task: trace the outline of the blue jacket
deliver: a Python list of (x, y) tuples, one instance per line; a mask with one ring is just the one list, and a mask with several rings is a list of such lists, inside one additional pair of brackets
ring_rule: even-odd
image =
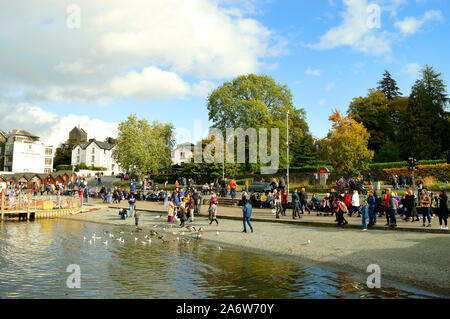
[(297, 203), (299, 200), (299, 196), (297, 192), (293, 192), (292, 195), (292, 203)]
[(244, 205), (243, 210), (243, 217), (250, 217), (252, 212), (252, 205), (249, 203), (248, 203)]

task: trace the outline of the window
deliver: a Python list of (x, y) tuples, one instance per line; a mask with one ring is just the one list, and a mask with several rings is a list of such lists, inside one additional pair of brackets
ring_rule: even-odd
[(46, 152), (45, 150), (46, 155), (52, 155), (52, 148), (46, 148)]
[[(77, 153), (78, 154), (80, 154), (80, 148), (78, 148)], [(79, 157), (78, 156), (78, 158), (79, 158)]]
[(80, 156), (77, 156), (76, 164), (77, 163), (81, 162), (80, 161)]
[(112, 166), (112, 170), (114, 170), (115, 165), (113, 163)]
[(95, 161), (95, 156), (92, 156), (92, 160), (91, 160), (93, 164)]
[(185, 154), (186, 153), (182, 152), (180, 154), (181, 159), (184, 159), (185, 158)]
[(92, 148), (92, 154), (96, 153), (95, 152), (95, 148)]
[(51, 165), (52, 163), (52, 159), (50, 158), (45, 158), (45, 165)]

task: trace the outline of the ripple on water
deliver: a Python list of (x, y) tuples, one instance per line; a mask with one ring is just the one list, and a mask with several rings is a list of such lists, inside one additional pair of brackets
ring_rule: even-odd
[[(200, 241), (192, 241), (188, 244), (178, 241), (170, 241), (177, 237), (168, 236), (169, 244), (153, 238), (151, 244), (142, 244), (144, 234), (130, 234), (129, 229), (69, 220), (51, 220), (31, 223), (5, 223), (0, 230), (0, 298), (7, 298), (392, 298), (427, 297), (424, 293), (388, 288), (371, 290), (348, 274), (300, 264), (261, 254), (257, 254), (231, 247), (219, 251), (215, 245)], [(66, 270), (69, 264), (78, 264), (81, 270), (81, 289), (69, 289), (65, 283), (70, 274)], [(125, 239), (124, 245), (104, 234), (104, 229)], [(88, 242), (93, 233), (102, 238), (90, 244)], [(118, 234), (118, 229), (124, 230), (123, 234)], [(102, 243), (108, 239), (108, 246)], [(140, 238), (136, 243), (134, 236)]]

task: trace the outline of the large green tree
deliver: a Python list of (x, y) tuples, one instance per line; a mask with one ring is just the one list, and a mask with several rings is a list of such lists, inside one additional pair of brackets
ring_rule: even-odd
[(411, 92), (401, 125), (401, 147), (404, 157), (413, 156), (420, 159), (430, 159), (441, 158), (443, 154), (449, 147), (449, 139), (450, 125), (448, 113), (448, 104), (449, 100), (447, 96), (446, 85), (442, 78), (442, 74), (436, 70), (431, 66), (426, 65), (421, 72), (421, 76), (412, 87)]
[[(271, 76), (250, 74), (239, 76), (231, 81), (225, 83), (210, 93), (208, 99), (207, 108), (209, 112), (209, 119), (214, 123), (213, 126), (221, 131), (225, 137), (227, 128), (241, 128), (245, 130), (248, 128), (254, 128), (258, 131), (261, 128), (268, 128), (268, 139), (270, 142), (270, 128), (279, 128), (280, 162), (281, 167), (286, 165), (286, 116), (289, 111), (289, 124), (290, 146), (291, 150), (290, 159), (292, 161), (295, 148), (293, 142), (307, 134), (308, 128), (305, 118), (305, 110), (301, 108), (294, 108), (292, 100), (292, 93), (286, 85), (278, 84)], [(250, 165), (246, 164), (251, 170), (256, 170), (259, 165)]]
[(389, 71), (385, 70), (383, 77), (378, 83), (378, 85), (377, 90), (383, 92), (385, 96), (388, 100), (393, 100), (397, 97), (402, 95), (401, 94), (399, 87), (398, 89), (397, 83), (392, 77)]
[(354, 98), (350, 104), (348, 111), (348, 115), (358, 122), (363, 124), (370, 134), (369, 143), (369, 149), (377, 151), (381, 148), (383, 144), (394, 138), (394, 127), (391, 114), (390, 101), (385, 96), (383, 92), (370, 89), (369, 94), (365, 97)]
[(126, 121), (120, 123), (118, 127), (118, 135), (115, 148), (113, 152), (113, 157), (118, 164), (128, 172), (138, 177), (142, 177), (148, 174), (156, 174), (161, 170), (170, 167), (171, 163), (171, 151), (175, 143), (172, 124), (162, 124), (156, 121), (151, 124), (145, 119), (139, 119), (134, 115), (130, 115)]

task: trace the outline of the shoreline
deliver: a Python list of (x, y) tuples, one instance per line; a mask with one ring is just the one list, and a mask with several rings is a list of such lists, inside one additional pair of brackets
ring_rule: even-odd
[[(445, 240), (448, 236), (413, 232), (391, 232), (372, 230), (365, 233), (358, 230), (346, 229), (313, 227), (285, 224), (252, 221), (255, 233), (242, 233), (242, 223), (236, 220), (223, 219), (219, 217), (220, 227), (207, 225), (207, 217), (196, 217), (192, 226), (204, 228), (202, 239), (213, 243), (227, 245), (276, 257), (283, 258), (309, 266), (314, 266), (347, 273), (364, 282), (371, 273), (366, 272), (368, 264), (378, 264), (381, 269), (381, 285), (385, 282), (391, 287), (407, 290), (418, 290), (437, 298), (450, 298), (450, 273), (447, 266), (450, 261), (450, 242)], [(85, 221), (114, 226), (134, 227), (134, 218), (120, 220), (117, 215), (117, 210), (100, 207), (97, 211), (62, 217), (62, 219)], [(140, 226), (143, 234), (155, 229), (161, 233), (170, 233), (181, 230), (175, 221), (171, 226), (167, 223), (165, 215), (161, 218), (154, 218), (160, 214), (141, 210)], [(194, 237), (195, 233), (184, 229), (186, 236)], [(374, 239), (365, 242), (365, 248), (360, 246), (359, 239), (363, 243), (368, 238)], [(164, 225), (168, 230), (160, 229)], [(309, 238), (312, 244), (306, 244)]]

